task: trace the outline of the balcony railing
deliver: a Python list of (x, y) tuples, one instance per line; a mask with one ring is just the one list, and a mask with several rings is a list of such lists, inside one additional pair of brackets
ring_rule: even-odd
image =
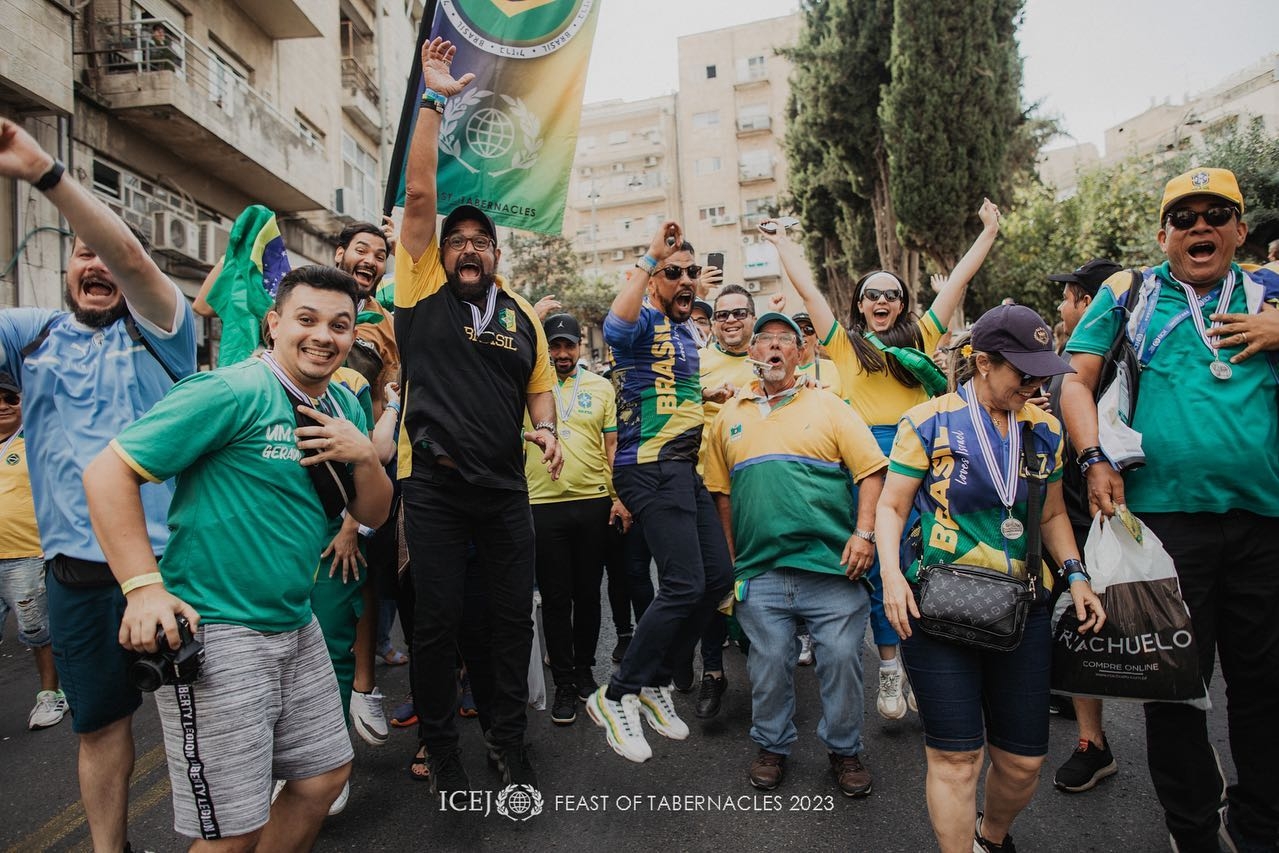
[(344, 87), (358, 89), (376, 106), (380, 101), (380, 95), (379, 90), (371, 75), (355, 57), (343, 57), (341, 61), (342, 73), (342, 83)]
[(748, 183), (773, 180), (775, 172), (775, 168), (772, 164), (759, 165), (753, 164), (749, 165), (745, 164), (739, 164), (739, 183)]

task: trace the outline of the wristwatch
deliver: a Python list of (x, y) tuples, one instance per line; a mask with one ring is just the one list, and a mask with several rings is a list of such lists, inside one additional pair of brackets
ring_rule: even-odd
[(853, 531), (853, 535), (859, 538), (861, 538), (873, 544), (876, 540), (875, 533), (872, 531), (865, 531), (858, 528)]
[(33, 185), (38, 191), (45, 192), (55, 187), (61, 180), (65, 171), (65, 167), (63, 163), (55, 159), (50, 167)]

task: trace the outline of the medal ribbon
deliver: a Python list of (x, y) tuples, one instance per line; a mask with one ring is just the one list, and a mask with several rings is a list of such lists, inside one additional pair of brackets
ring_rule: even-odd
[[(1181, 287), (1187, 298), (1191, 319), (1201, 340), (1215, 359), (1219, 359), (1219, 352), (1207, 335), (1207, 328), (1201, 310), (1196, 310), (1195, 303), (1199, 300), (1194, 291), (1190, 286), (1175, 279), (1172, 279)], [(1228, 311), (1229, 301), (1235, 287), (1236, 279), (1233, 268), (1227, 276), (1220, 290), (1220, 294), (1215, 310), (1211, 313), (1223, 313), (1223, 309)], [(1220, 321), (1213, 321), (1212, 328), (1220, 326)], [(1202, 305), (1206, 307), (1206, 300)]]
[[(264, 351), (260, 356), (281, 383), (287, 389), (296, 396), (309, 401), (315, 399), (296, 385), (293, 381), (278, 364), (273, 357), (271, 351)], [(344, 418), (343, 412), (327, 389), (324, 394), (316, 403), (315, 408), (333, 417)]]
[(561, 391), (561, 383), (556, 382), (553, 388), (560, 424), (566, 423), (573, 411), (577, 398), (581, 377), (582, 369), (579, 365), (575, 370), (573, 386), (566, 405), (562, 402)]
[(23, 428), (21, 425), (18, 430), (8, 438), (0, 449), (0, 459), (3, 459), (7, 455), (9, 448), (14, 441), (23, 435)]
[(486, 299), (485, 307), (482, 314), (479, 308), (471, 302), (466, 303), (471, 312), (474, 332), (477, 339), (487, 328), (492, 319), (495, 310), (497, 291), (497, 285), (490, 285)]
[(1000, 464), (993, 450), (984, 425), (985, 414), (978, 402), (973, 379), (964, 386), (966, 392), (968, 409), (984, 462), (1001, 503), (1010, 510), (1015, 501), (1017, 484), (1019, 477), (1019, 461), (1021, 453), (1021, 436), (1015, 420), (1015, 413), (1007, 410), (1008, 422), (1008, 460), (1002, 471)]

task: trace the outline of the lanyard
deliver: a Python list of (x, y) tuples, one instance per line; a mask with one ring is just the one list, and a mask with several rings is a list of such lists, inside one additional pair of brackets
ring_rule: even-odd
[(487, 328), (492, 319), (495, 310), (497, 291), (496, 285), (490, 285), (486, 298), (485, 306), (482, 315), (479, 308), (471, 302), (466, 303), (471, 313), (474, 333), (477, 340), (481, 335)]
[[(1174, 279), (1186, 295), (1188, 306), (1169, 320), (1158, 334), (1150, 342), (1147, 350), (1146, 339), (1156, 306), (1161, 285), (1157, 276), (1154, 291), (1148, 298), (1133, 339), (1140, 363), (1143, 367), (1150, 363), (1159, 347), (1173, 330), (1188, 318), (1192, 319), (1202, 342), (1215, 356), (1216, 350), (1208, 339), (1202, 312), (1214, 295), (1218, 295), (1216, 313), (1221, 313), (1223, 306), (1227, 308), (1235, 286), (1235, 276), (1232, 269), (1222, 286), (1199, 298), (1190, 287)], [(1220, 325), (1213, 322), (1213, 327)]]
[(582, 369), (579, 365), (575, 370), (573, 386), (566, 405), (561, 397), (561, 383), (557, 382), (552, 388), (556, 401), (560, 424), (567, 422), (573, 411), (576, 403), (581, 377)]
[(1006, 412), (1008, 419), (1008, 458), (1001, 472), (999, 461), (995, 455), (984, 424), (985, 414), (978, 402), (973, 380), (969, 380), (965, 387), (967, 398), (967, 404), (983, 459), (999, 498), (1004, 507), (1011, 509), (1015, 501), (1017, 484), (1019, 477), (1018, 463), (1021, 451), (1021, 436), (1015, 418), (1015, 413), (1011, 410)]
[(0, 447), (0, 459), (3, 459), (7, 455), (9, 448), (14, 441), (23, 435), (23, 427), (20, 426), (18, 430), (5, 441), (3, 447)]
[(344, 418), (344, 414), (333, 398), (331, 393), (327, 388), (322, 396), (316, 400), (294, 383), (274, 359), (271, 351), (264, 351), (261, 355), (261, 359), (266, 363), (281, 384), (294, 396), (307, 401), (313, 401), (315, 408), (333, 417)]

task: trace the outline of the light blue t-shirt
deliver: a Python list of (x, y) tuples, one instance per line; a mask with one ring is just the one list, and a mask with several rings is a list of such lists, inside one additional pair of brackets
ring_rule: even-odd
[[(0, 311), (0, 369), (15, 375), (22, 387), (24, 426), (35, 509), (46, 559), (58, 555), (100, 562), (105, 560), (91, 527), (82, 481), (83, 469), (118, 434), (161, 399), (174, 383), (161, 365), (140, 343), (132, 340), (123, 318), (105, 328), (84, 327), (69, 312), (30, 308)], [(194, 320), (188, 301), (180, 294), (172, 333), (166, 333), (134, 314), (136, 327), (175, 374), (183, 377), (195, 371)], [(144, 484), (141, 491), (153, 553), (162, 554), (168, 538), (167, 511), (174, 484)], [(20, 352), (56, 317), (46, 340), (25, 359)]]

